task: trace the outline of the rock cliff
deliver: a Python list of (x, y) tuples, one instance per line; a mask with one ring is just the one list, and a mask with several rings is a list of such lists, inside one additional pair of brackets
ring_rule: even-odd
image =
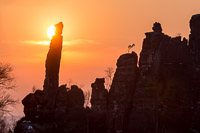
[(141, 132), (139, 133), (148, 132), (161, 132), (166, 131), (175, 132), (186, 131), (186, 127), (188, 120), (188, 113), (190, 113), (190, 90), (192, 60), (187, 43), (186, 39), (181, 40), (180, 36), (173, 38), (161, 32), (161, 30), (157, 31), (154, 29), (160, 29), (155, 27), (161, 27), (160, 23), (155, 23), (152, 29), (155, 31), (151, 32), (145, 33), (146, 37), (143, 42), (142, 50), (140, 54), (139, 67), (138, 79), (136, 84), (136, 88), (132, 100), (132, 110), (129, 117), (127, 132)]

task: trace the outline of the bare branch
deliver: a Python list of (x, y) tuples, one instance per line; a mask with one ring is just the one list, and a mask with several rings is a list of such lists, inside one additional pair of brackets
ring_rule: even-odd
[(132, 45), (128, 45), (128, 54), (130, 50), (131, 49), (135, 46), (134, 42)]
[(8, 106), (15, 106), (15, 105), (17, 102), (17, 100), (15, 100), (11, 97), (12, 96), (8, 94), (4, 91), (0, 93), (0, 111), (4, 113), (7, 112), (11, 112), (5, 108)]
[(13, 69), (9, 64), (3, 63), (0, 62), (0, 117), (4, 115), (5, 113), (9, 113), (10, 111), (6, 108), (9, 106), (15, 106), (17, 102), (17, 100), (13, 99), (10, 94), (9, 95), (6, 91), (9, 89), (13, 89), (14, 85), (15, 86), (13, 82), (14, 78), (14, 76), (12, 74)]
[(15, 85), (13, 83), (14, 78), (12, 74), (10, 73), (14, 70), (13, 69), (9, 64), (1, 63), (0, 64), (0, 90), (5, 89), (12, 89)]
[(111, 86), (113, 78), (113, 76), (114, 72), (115, 72), (113, 67), (107, 67), (105, 71), (105, 85), (107, 90), (109, 90)]

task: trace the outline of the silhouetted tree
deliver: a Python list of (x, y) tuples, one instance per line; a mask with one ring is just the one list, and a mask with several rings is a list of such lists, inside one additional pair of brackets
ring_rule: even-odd
[(17, 102), (17, 100), (13, 99), (10, 94), (7, 93), (7, 90), (13, 89), (15, 85), (14, 86), (13, 78), (14, 80), (12, 73), (13, 69), (9, 64), (1, 63), (0, 64), (0, 130), (2, 133), (5, 132), (6, 128), (6, 124), (5, 122), (4, 115), (10, 112), (7, 108), (9, 106), (14, 106)]
[(112, 83), (114, 71), (114, 68), (112, 67), (107, 67), (105, 71), (105, 87), (108, 91), (110, 88)]
[(70, 88), (73, 83), (73, 81), (70, 77), (67, 81), (67, 87)]
[(130, 45), (128, 45), (128, 54), (130, 50), (130, 49), (134, 47), (136, 45), (134, 44)]
[(83, 106), (87, 107), (90, 107), (90, 100), (91, 94), (91, 90), (86, 90), (84, 91), (85, 105)]

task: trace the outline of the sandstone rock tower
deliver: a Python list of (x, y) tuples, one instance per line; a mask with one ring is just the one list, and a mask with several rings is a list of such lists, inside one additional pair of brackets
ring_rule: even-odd
[(162, 34), (162, 29), (160, 24), (156, 22), (153, 27), (153, 32), (149, 32), (145, 33), (146, 37), (143, 42), (142, 50), (140, 54), (139, 65), (139, 69), (137, 82), (135, 91), (133, 95), (132, 110), (130, 114), (129, 119), (127, 130), (127, 133), (135, 132), (138, 133), (162, 133), (183, 132), (188, 131), (190, 125), (188, 124), (191, 120), (189, 116), (191, 109), (191, 98), (192, 88), (190, 88), (191, 84), (192, 66), (192, 60), (188, 46), (186, 38), (181, 39), (181, 35), (173, 38), (163, 33)]
[(121, 55), (117, 61), (117, 67), (110, 90), (108, 96), (108, 106), (107, 127), (108, 133), (111, 133), (116, 132), (120, 133), (124, 132), (125, 126), (127, 125), (126, 121), (128, 112), (129, 112), (131, 105), (131, 98), (133, 93), (135, 89), (135, 85), (137, 78), (137, 63), (138, 57), (136, 53), (132, 52), (133, 53), (129, 53)]
[(46, 69), (46, 73), (43, 88), (44, 88), (44, 92), (48, 101), (48, 105), (50, 108), (54, 108), (55, 100), (58, 87), (59, 83), (59, 72), (61, 56), (62, 46), (63, 38), (62, 34), (63, 26), (62, 22), (61, 22), (55, 25), (55, 36), (53, 36), (51, 41), (49, 49), (46, 60), (46, 66), (45, 64)]

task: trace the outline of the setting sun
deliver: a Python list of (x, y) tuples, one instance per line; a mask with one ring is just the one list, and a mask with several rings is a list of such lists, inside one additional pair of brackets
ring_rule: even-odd
[(53, 25), (51, 26), (47, 29), (47, 35), (49, 39), (52, 39), (52, 36), (56, 35), (55, 34), (55, 26)]

